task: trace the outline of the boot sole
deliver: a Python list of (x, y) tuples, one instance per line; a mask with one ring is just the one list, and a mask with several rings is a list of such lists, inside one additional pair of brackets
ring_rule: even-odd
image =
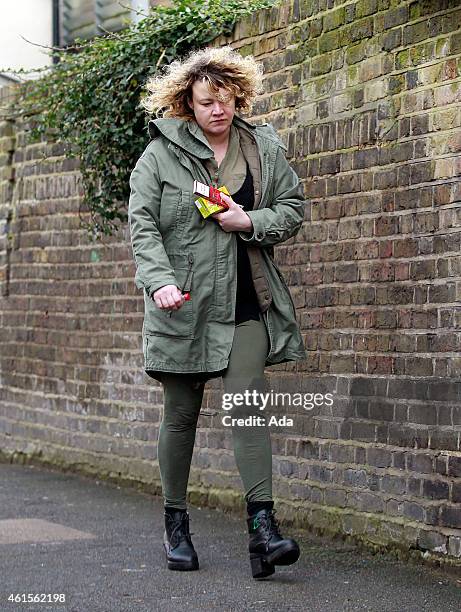
[(166, 557), (167, 562), (167, 566), (169, 570), (184, 571), (190, 571), (199, 570), (199, 564), (198, 559), (193, 560), (185, 562), (173, 561), (168, 560), (168, 554), (166, 548), (164, 544), (164, 549)]
[(298, 546), (293, 546), (288, 544), (287, 546), (280, 548), (270, 555), (263, 555), (255, 553), (250, 553), (250, 562), (252, 570), (252, 574), (254, 579), (264, 578), (271, 575), (275, 572), (275, 565), (290, 565), (296, 562), (299, 558), (300, 554), (300, 550)]
[(169, 570), (184, 571), (190, 571), (199, 570), (199, 565), (197, 561), (197, 563), (191, 562), (185, 563), (173, 562), (169, 561), (167, 562), (168, 568)]

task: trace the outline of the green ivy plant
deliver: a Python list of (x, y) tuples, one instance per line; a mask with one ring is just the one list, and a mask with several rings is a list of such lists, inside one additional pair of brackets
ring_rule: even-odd
[(147, 142), (147, 116), (139, 104), (146, 79), (166, 64), (194, 49), (202, 48), (220, 35), (230, 36), (236, 21), (257, 10), (274, 6), (275, 0), (252, 0), (243, 3), (239, 0), (179, 0), (171, 7), (157, 6), (140, 22), (128, 26), (120, 32), (97, 37), (89, 41), (78, 39), (69, 48), (49, 50), (56, 62), (52, 69), (47, 68), (39, 78), (26, 81), (18, 89), (18, 99), (8, 110), (10, 119), (21, 119), (28, 126), (27, 137), (28, 142), (44, 141), (52, 135), (65, 145), (65, 156), (79, 158), (84, 194), (82, 204), (88, 209), (90, 222), (81, 219), (81, 224), (88, 232), (90, 239), (101, 239), (103, 235), (112, 235), (127, 218), (126, 205), (129, 194), (129, 175)]

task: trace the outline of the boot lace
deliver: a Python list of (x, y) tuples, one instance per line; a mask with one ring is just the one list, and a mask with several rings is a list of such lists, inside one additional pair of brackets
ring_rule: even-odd
[(280, 531), (280, 526), (278, 521), (275, 516), (276, 511), (278, 510), (271, 510), (271, 511), (268, 515), (268, 525), (271, 535), (277, 535), (281, 537), (282, 537)]
[[(182, 535), (188, 539), (190, 539), (190, 535), (194, 535), (194, 533), (189, 531), (188, 526), (187, 516), (185, 514), (181, 520), (175, 520), (172, 516), (168, 515), (169, 522), (174, 524), (173, 528), (170, 535), (170, 545), (174, 548), (180, 541)], [(191, 521), (190, 516), (188, 521)]]
[(267, 512), (266, 516), (259, 517), (259, 523), (263, 528), (266, 532), (270, 540), (272, 536), (276, 535), (280, 537), (283, 537), (280, 532), (280, 525), (278, 521), (275, 517), (276, 510), (272, 510)]

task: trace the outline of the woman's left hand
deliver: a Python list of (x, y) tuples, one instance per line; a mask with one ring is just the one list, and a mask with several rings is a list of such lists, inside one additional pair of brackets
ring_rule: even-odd
[(239, 231), (248, 232), (252, 231), (253, 226), (250, 218), (244, 210), (236, 203), (235, 203), (231, 197), (225, 194), (221, 194), (222, 199), (229, 205), (229, 210), (211, 215), (219, 224), (222, 229), (227, 232), (234, 231)]

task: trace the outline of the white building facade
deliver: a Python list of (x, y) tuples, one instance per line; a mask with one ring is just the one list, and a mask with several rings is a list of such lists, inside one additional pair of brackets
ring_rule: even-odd
[[(43, 46), (50, 47), (53, 41), (53, 0), (15, 0), (15, 2), (2, 2), (0, 9), (0, 86), (18, 79), (7, 70), (36, 69), (51, 64), (51, 57), (45, 53)], [(24, 75), (23, 78), (27, 78), (34, 75)]]
[(87, 39), (113, 31), (120, 30), (132, 21), (139, 21), (148, 11), (150, 6), (157, 4), (172, 4), (167, 0), (15, 0), (15, 2), (2, 2), (0, 6), (0, 86), (18, 80), (37, 77), (37, 73), (15, 75), (14, 70), (35, 70), (51, 65), (53, 61), (49, 52), (53, 46), (64, 47), (72, 44), (77, 37)]

